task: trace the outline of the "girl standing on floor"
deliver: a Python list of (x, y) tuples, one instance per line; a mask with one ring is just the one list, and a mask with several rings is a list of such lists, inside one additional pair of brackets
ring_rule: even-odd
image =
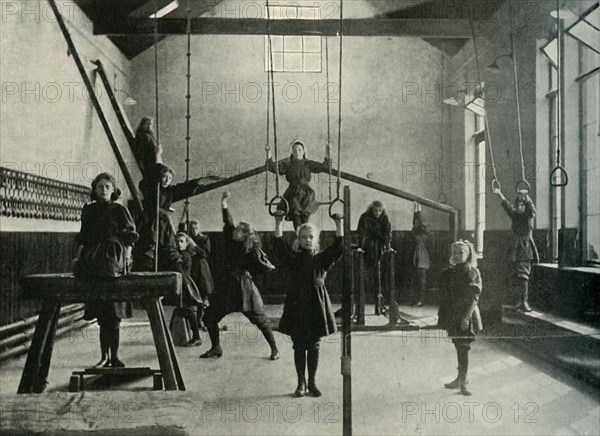
[[(319, 359), (320, 338), (336, 332), (336, 324), (325, 282), (326, 273), (343, 254), (342, 238), (343, 234), (342, 221), (339, 215), (334, 215), (336, 226), (336, 239), (334, 244), (322, 252), (319, 252), (319, 231), (312, 225), (306, 222), (297, 229), (297, 237), (292, 247), (288, 246), (283, 237), (282, 222), (284, 214), (281, 212), (276, 215), (275, 238), (274, 249), (279, 260), (290, 272), (292, 285), (286, 296), (284, 308), (279, 327), (279, 332), (290, 336), (293, 342), (294, 358), (298, 381), (295, 396), (300, 397), (305, 396), (306, 390), (316, 397), (320, 397), (321, 393), (316, 384), (316, 375)], [(306, 369), (308, 369), (308, 386), (306, 382)]]
[(438, 326), (446, 330), (456, 348), (458, 364), (458, 377), (444, 386), (449, 389), (460, 389), (460, 393), (467, 396), (471, 394), (468, 389), (467, 375), (468, 369), (470, 344), (475, 340), (475, 336), (482, 328), (480, 313), (477, 303), (482, 290), (480, 273), (477, 268), (476, 255), (471, 242), (460, 240), (452, 244), (451, 249), (450, 268), (443, 271), (440, 278), (440, 303), (438, 315)]
[[(211, 271), (207, 260), (211, 250), (211, 243), (209, 237), (200, 231), (200, 222), (197, 220), (189, 220), (189, 236), (196, 245), (188, 247), (192, 253), (192, 262), (191, 277), (198, 287), (200, 294), (206, 303), (198, 306), (197, 317), (198, 323), (201, 329), (205, 330), (203, 319), (205, 309), (208, 305), (210, 297), (214, 291), (214, 284)], [(185, 232), (185, 212), (179, 225), (179, 232)]]
[(528, 286), (531, 269), (531, 264), (539, 261), (539, 257), (537, 248), (533, 239), (533, 223), (536, 213), (536, 209), (526, 190), (520, 190), (512, 206), (499, 189), (494, 189), (493, 193), (498, 195), (502, 200), (501, 204), (511, 221), (514, 239), (511, 249), (511, 260), (513, 264), (513, 281), (514, 291), (517, 296), (518, 300), (516, 307), (525, 312), (532, 312), (528, 302)]
[[(307, 159), (305, 144), (300, 141), (294, 141), (291, 145), (291, 154), (289, 160), (282, 161), (278, 163), (279, 175), (285, 175), (289, 185), (282, 197), (287, 201), (289, 208), (285, 217), (287, 221), (292, 221), (295, 230), (302, 224), (308, 222), (310, 216), (318, 210), (319, 204), (316, 198), (314, 190), (310, 187), (311, 175), (313, 173), (328, 172), (332, 162), (327, 158), (321, 163)], [(268, 150), (268, 170), (274, 173), (276, 172), (276, 167)], [(283, 202), (278, 205), (278, 209), (281, 210), (286, 206)]]
[(185, 345), (189, 347), (202, 345), (202, 341), (200, 337), (198, 320), (197, 319), (197, 307), (202, 306), (204, 302), (198, 289), (196, 284), (191, 276), (192, 262), (192, 249), (195, 244), (187, 234), (180, 232), (176, 234), (176, 246), (182, 260), (181, 264), (182, 280), (182, 297), (176, 309), (189, 322), (192, 332), (192, 339)]
[(428, 235), (427, 226), (425, 225), (421, 211), (421, 207), (418, 202), (414, 202), (413, 226), (412, 231), (415, 243), (415, 250), (413, 256), (413, 265), (415, 269), (416, 286), (413, 286), (413, 305), (419, 307), (423, 306), (425, 299), (427, 288), (427, 271), (430, 267), (430, 260), (428, 252), (425, 245)]
[(258, 289), (252, 279), (253, 275), (260, 274), (275, 269), (261, 248), (260, 240), (249, 223), (242, 221), (236, 226), (228, 207), (229, 192), (224, 192), (221, 199), (222, 212), (224, 224), (224, 236), (226, 259), (224, 283), (221, 291), (214, 295), (204, 316), (204, 320), (211, 342), (211, 348), (199, 357), (204, 358), (221, 357), (223, 353), (220, 343), (218, 322), (227, 315), (234, 312), (242, 312), (261, 332), (271, 348), (270, 360), (276, 360), (280, 357), (270, 323), (265, 313), (262, 299)]
[[(81, 229), (76, 238), (79, 253), (74, 261), (74, 276), (88, 280), (103, 280), (120, 276), (129, 273), (131, 265), (131, 249), (138, 237), (133, 219), (127, 208), (116, 202), (120, 195), (113, 176), (107, 173), (100, 173), (92, 183), (91, 198), (94, 202), (83, 206), (81, 218)], [(118, 357), (120, 333), (120, 322), (122, 318), (130, 318), (132, 314), (132, 304), (121, 302), (115, 303), (98, 301), (85, 304), (84, 320), (98, 319), (101, 354), (101, 360), (94, 366), (99, 367), (107, 366), (120, 367), (126, 366)]]

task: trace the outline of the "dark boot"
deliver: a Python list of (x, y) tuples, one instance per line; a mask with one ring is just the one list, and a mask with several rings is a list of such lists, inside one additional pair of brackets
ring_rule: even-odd
[(444, 387), (448, 389), (455, 389), (459, 388), (459, 377), (457, 376), (453, 381), (444, 384)]
[(458, 369), (458, 378), (460, 391), (462, 395), (469, 396), (471, 395), (467, 387), (468, 384), (467, 377), (469, 361), (468, 355), (470, 347), (468, 346), (462, 345), (456, 347), (459, 366)]
[(112, 367), (125, 367), (125, 365), (118, 357), (118, 353), (120, 338), (120, 329), (118, 325), (110, 331), (110, 341), (109, 345), (111, 357), (110, 358), (110, 362)]
[(459, 379), (459, 385), (461, 394), (465, 396), (470, 396), (472, 395), (470, 391), (468, 389), (468, 383), (466, 376), (466, 375), (460, 378)]
[(208, 323), (207, 326), (208, 331), (211, 343), (211, 347), (208, 351), (198, 357), (203, 358), (221, 357), (223, 353), (220, 344), (219, 328), (217, 323)]
[(532, 310), (528, 302), (528, 281), (526, 280), (521, 280), (522, 300), (521, 308), (523, 312), (531, 312)]
[(197, 320), (199, 329), (203, 331), (207, 331), (207, 329), (205, 325), (203, 320), (205, 308), (204, 305), (199, 305), (197, 311)]
[(294, 361), (298, 380), (298, 384), (294, 394), (297, 397), (303, 397), (306, 393), (306, 381), (305, 377), (306, 367), (306, 350), (294, 350)]
[(109, 360), (109, 347), (108, 330), (106, 327), (100, 326), (99, 329), (99, 339), (101, 351), (101, 357), (100, 361), (93, 366), (96, 368), (109, 366), (110, 361)]
[(272, 330), (268, 324), (259, 323), (257, 326), (263, 335), (270, 346), (271, 350), (270, 360), (279, 360), (280, 356), (276, 343)]
[(316, 374), (318, 366), (319, 356), (319, 349), (308, 349), (307, 354), (308, 380), (308, 384), (307, 388), (310, 393), (315, 397), (320, 397), (322, 394), (316, 385)]
[(197, 318), (195, 313), (191, 312), (186, 317), (190, 325), (192, 332), (192, 338), (186, 345), (187, 347), (198, 346), (202, 345), (202, 339), (201, 341)]

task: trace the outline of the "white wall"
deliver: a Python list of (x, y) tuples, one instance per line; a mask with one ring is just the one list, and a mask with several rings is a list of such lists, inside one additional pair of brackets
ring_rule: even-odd
[[(342, 92), (342, 170), (435, 200), (439, 193), (439, 177), (424, 174), (423, 168), (435, 169), (441, 155), (440, 90), (427, 94), (425, 90), (435, 90), (440, 80), (441, 52), (421, 40), (412, 38), (345, 37), (344, 42)], [(263, 164), (265, 157), (267, 93), (264, 65), (264, 36), (194, 36), (192, 42), (192, 118), (191, 177), (200, 176), (215, 167), (224, 178)], [(296, 137), (306, 142), (310, 159), (323, 160), (327, 138), (325, 91), (326, 75), (324, 68), (322, 73), (275, 73), (278, 142), (281, 156), (289, 156), (289, 142)], [(176, 182), (185, 179), (185, 108), (186, 38), (173, 36), (159, 42), (159, 101), (160, 140), (165, 150), (164, 161), (176, 169)], [(264, 175), (229, 186), (234, 194), (233, 205), (240, 216), (256, 224), (259, 229), (270, 229), (273, 225), (264, 205)], [(386, 200), (395, 229), (409, 229), (412, 225), (412, 204), (356, 186), (352, 201), (356, 224), (358, 216), (373, 199)], [(136, 121), (143, 115), (154, 116), (154, 51), (149, 50), (134, 59), (133, 64), (140, 91), (137, 96)], [(206, 230), (218, 230), (221, 226), (218, 208), (220, 191), (202, 195), (192, 201), (193, 214), (200, 217)], [(329, 82), (338, 83), (338, 38), (329, 38)], [(331, 103), (331, 135), (336, 159), (338, 101)], [(322, 174), (312, 186), (323, 201), (327, 198), (327, 178)], [(428, 213), (433, 228), (447, 228), (447, 216), (433, 212)], [(333, 228), (323, 206), (314, 221), (326, 228)], [(269, 188), (272, 196), (273, 182)]]
[[(47, 1), (8, 2), (2, 0), (0, 36), (2, 91), (0, 111), (2, 126), (0, 133), (1, 153), (0, 162), (3, 166), (66, 182), (88, 185), (101, 170), (115, 174), (127, 200), (128, 195), (125, 183), (109, 143), (72, 57), (67, 55), (67, 44)], [(135, 169), (134, 161), (101, 82), (94, 72), (95, 66), (90, 60), (101, 59), (109, 79), (123, 85), (132, 80), (130, 63), (106, 36), (93, 36), (92, 24), (73, 1), (57, 1), (72, 38), (92, 82), (96, 82), (102, 105), (125, 160)], [(3, 219), (2, 230), (53, 231), (78, 231), (78, 223), (47, 223), (36, 221), (35, 225), (27, 220)]]

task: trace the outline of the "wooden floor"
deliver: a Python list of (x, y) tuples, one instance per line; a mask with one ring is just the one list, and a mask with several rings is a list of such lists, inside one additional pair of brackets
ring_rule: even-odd
[[(0, 366), (0, 403), (2, 407), (0, 432), (7, 434), (53, 433), (82, 434), (94, 431), (98, 434), (288, 435), (338, 435), (342, 433), (342, 378), (340, 374), (340, 337), (338, 333), (322, 342), (318, 381), (323, 397), (292, 397), (296, 383), (292, 345), (288, 338), (275, 332), (283, 358), (277, 361), (268, 361), (269, 347), (256, 329), (239, 313), (223, 319), (229, 330), (221, 332), (224, 355), (221, 359), (199, 360), (198, 355), (208, 347), (177, 348), (187, 392), (152, 391), (152, 377), (120, 380), (110, 387), (100, 378), (89, 384), (85, 392), (67, 393), (70, 373), (98, 360), (97, 330), (95, 326), (57, 341), (47, 392), (40, 395), (15, 395), (25, 358), (14, 359)], [(425, 329), (418, 331), (356, 332), (352, 338), (353, 368), (353, 434), (385, 435), (496, 434), (600, 434), (600, 401), (556, 371), (542, 370), (484, 340), (474, 343), (470, 358), (470, 387), (475, 395), (466, 398), (442, 386), (456, 376), (456, 359), (453, 345), (438, 330)], [(158, 367), (149, 325), (141, 315), (125, 324), (122, 331), (122, 358), (127, 365)], [(436, 309), (402, 307), (416, 321), (431, 319)], [(278, 316), (281, 306), (268, 306), (269, 315)], [(368, 323), (386, 323), (384, 319), (368, 315)]]

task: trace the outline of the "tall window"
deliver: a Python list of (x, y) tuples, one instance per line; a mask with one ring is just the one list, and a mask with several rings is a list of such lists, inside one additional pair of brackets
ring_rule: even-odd
[[(321, 72), (322, 66), (322, 51), (321, 36), (276, 35), (271, 35), (271, 45), (273, 65), (273, 71), (278, 72)], [(269, 5), (269, 13), (271, 19), (296, 19), (315, 20), (320, 18), (320, 11), (319, 6)], [(270, 62), (269, 49), (269, 39), (266, 35), (265, 40), (265, 71), (269, 71)]]
[(483, 116), (473, 113), (475, 120), (475, 134), (473, 138), (475, 147), (475, 175), (475, 242), (475, 247), (478, 254), (482, 255), (484, 246), (483, 242), (485, 227), (486, 216), (485, 211), (486, 175), (487, 166), (486, 165), (486, 157), (485, 152), (486, 148), (485, 135), (485, 120)]
[[(549, 211), (552, 254), (555, 260), (559, 257), (558, 234), (562, 219), (561, 212), (572, 224), (574, 218), (578, 218), (578, 235), (583, 263), (600, 265), (600, 188), (600, 109), (600, 47), (598, 36), (600, 29), (600, 7), (597, 3), (577, 17), (564, 31), (565, 46), (568, 47), (564, 53), (565, 88), (569, 90), (578, 89), (578, 93), (565, 93), (564, 112), (567, 127), (578, 121), (578, 130), (566, 129), (567, 136), (565, 140), (567, 147), (561, 151), (567, 154), (560, 157), (562, 162), (579, 153), (579, 159), (576, 174), (569, 174), (569, 190), (573, 193), (573, 184), (577, 189), (580, 200), (580, 208), (562, 208), (561, 189), (549, 188)], [(558, 59), (556, 34), (550, 37), (550, 41), (541, 48), (548, 60), (548, 85), (546, 97), (548, 104), (549, 171), (554, 170), (556, 163), (556, 148), (558, 141), (558, 121), (557, 113), (560, 109), (557, 97), (558, 80), (557, 59)]]
[(584, 261), (600, 264), (600, 129), (600, 100), (598, 96), (600, 89), (600, 75), (598, 71), (600, 63), (600, 55), (583, 44), (580, 48), (580, 64), (578, 80), (580, 93), (580, 134), (582, 157), (581, 161), (582, 169), (581, 185), (582, 201), (582, 251)]
[[(550, 169), (554, 168), (556, 160), (556, 149), (559, 140), (558, 131), (558, 112), (557, 71), (554, 64), (548, 64), (549, 88), (546, 97), (548, 99), (549, 115), (548, 125), (549, 125), (548, 149), (549, 155)], [(553, 262), (558, 262), (558, 233), (561, 226), (561, 189), (549, 188), (548, 195), (550, 218), (550, 226), (549, 230), (550, 244)]]
[(473, 231), (475, 249), (478, 255), (483, 255), (485, 223), (486, 218), (485, 209), (485, 202), (486, 182), (488, 179), (487, 171), (492, 169), (486, 165), (485, 117), (469, 110), (465, 110), (465, 117), (467, 140), (465, 158), (465, 164), (473, 167), (466, 171), (473, 176), (469, 183), (465, 183), (465, 228)]

